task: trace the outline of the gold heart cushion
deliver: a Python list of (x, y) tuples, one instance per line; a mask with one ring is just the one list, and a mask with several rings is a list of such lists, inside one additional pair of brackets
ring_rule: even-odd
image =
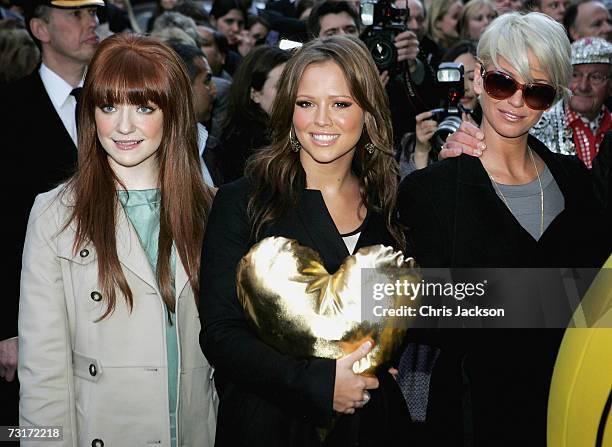
[(394, 284), (398, 281), (420, 281), (413, 258), (405, 259), (402, 253), (391, 248), (379, 245), (362, 248), (355, 254), (346, 258), (338, 270), (331, 275), (326, 271), (317, 252), (292, 240), (281, 237), (268, 237), (256, 244), (240, 261), (237, 271), (237, 293), (240, 301), (262, 340), (283, 353), (298, 357), (317, 357), (338, 359), (353, 351), (367, 340), (373, 341), (375, 347), (365, 358), (353, 365), (355, 373), (373, 374), (378, 366), (389, 360), (401, 343), (408, 325), (407, 316), (393, 316), (395, 310), (416, 303), (408, 297), (390, 291), (382, 297), (379, 292), (374, 300), (373, 289), (381, 289), (380, 284)]

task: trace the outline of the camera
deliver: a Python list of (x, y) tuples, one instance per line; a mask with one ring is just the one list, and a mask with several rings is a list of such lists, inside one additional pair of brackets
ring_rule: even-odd
[(444, 92), (444, 102), (442, 108), (431, 110), (432, 114), (432, 119), (439, 123), (438, 128), (430, 140), (431, 150), (436, 154), (440, 151), (449, 134), (453, 133), (460, 127), (463, 113), (471, 114), (470, 110), (463, 107), (460, 101), (464, 94), (464, 69), (462, 64), (450, 62), (440, 63), (436, 76), (438, 85)]
[(406, 23), (409, 16), (409, 9), (396, 8), (389, 0), (367, 0), (360, 3), (360, 15), (362, 24), (366, 26), (360, 37), (370, 52), (379, 71), (382, 72), (387, 70), (391, 76), (395, 73), (397, 66), (398, 52), (394, 42), (397, 35), (407, 29)]

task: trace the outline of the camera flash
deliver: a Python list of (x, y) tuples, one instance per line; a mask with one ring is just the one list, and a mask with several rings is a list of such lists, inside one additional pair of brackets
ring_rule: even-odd
[(437, 78), (439, 82), (458, 82), (460, 79), (460, 75), (461, 77), (459, 70), (453, 69), (447, 69), (445, 70), (438, 70), (437, 74)]

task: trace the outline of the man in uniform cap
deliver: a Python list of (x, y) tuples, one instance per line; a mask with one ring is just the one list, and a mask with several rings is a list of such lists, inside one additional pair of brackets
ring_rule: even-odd
[(612, 44), (601, 38), (587, 37), (573, 42), (571, 47), (573, 71), (569, 87), (572, 93), (568, 100), (559, 102), (543, 114), (539, 122), (529, 132), (542, 141), (552, 151), (564, 154), (576, 155), (590, 169), (605, 134), (608, 130), (612, 130), (612, 115), (604, 104), (611, 92)]
[(17, 314), (22, 250), (29, 212), (36, 195), (50, 189), (67, 178), (75, 167), (77, 155), (76, 147), (77, 137), (75, 114), (78, 91), (73, 89), (81, 86), (86, 68), (98, 45), (98, 38), (95, 31), (98, 24), (96, 9), (104, 4), (103, 0), (31, 0), (24, 5), (27, 28), (41, 49), (42, 63), (33, 73), (3, 88), (0, 95), (4, 118), (0, 123), (5, 174), (3, 182), (5, 218), (3, 228), (5, 254), (9, 267), (5, 272), (3, 308), (0, 314), (0, 393), (3, 397), (3, 408), (12, 414), (0, 425), (17, 424), (17, 386), (6, 382), (13, 380), (17, 362)]

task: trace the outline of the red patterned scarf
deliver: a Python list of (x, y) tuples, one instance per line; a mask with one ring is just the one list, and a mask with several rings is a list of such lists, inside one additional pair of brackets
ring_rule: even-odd
[(602, 106), (603, 116), (596, 134), (593, 134), (588, 124), (584, 122), (578, 114), (570, 109), (566, 104), (565, 111), (565, 117), (568, 124), (573, 132), (573, 140), (575, 145), (577, 157), (590, 169), (606, 132), (612, 128), (612, 116), (605, 106)]

